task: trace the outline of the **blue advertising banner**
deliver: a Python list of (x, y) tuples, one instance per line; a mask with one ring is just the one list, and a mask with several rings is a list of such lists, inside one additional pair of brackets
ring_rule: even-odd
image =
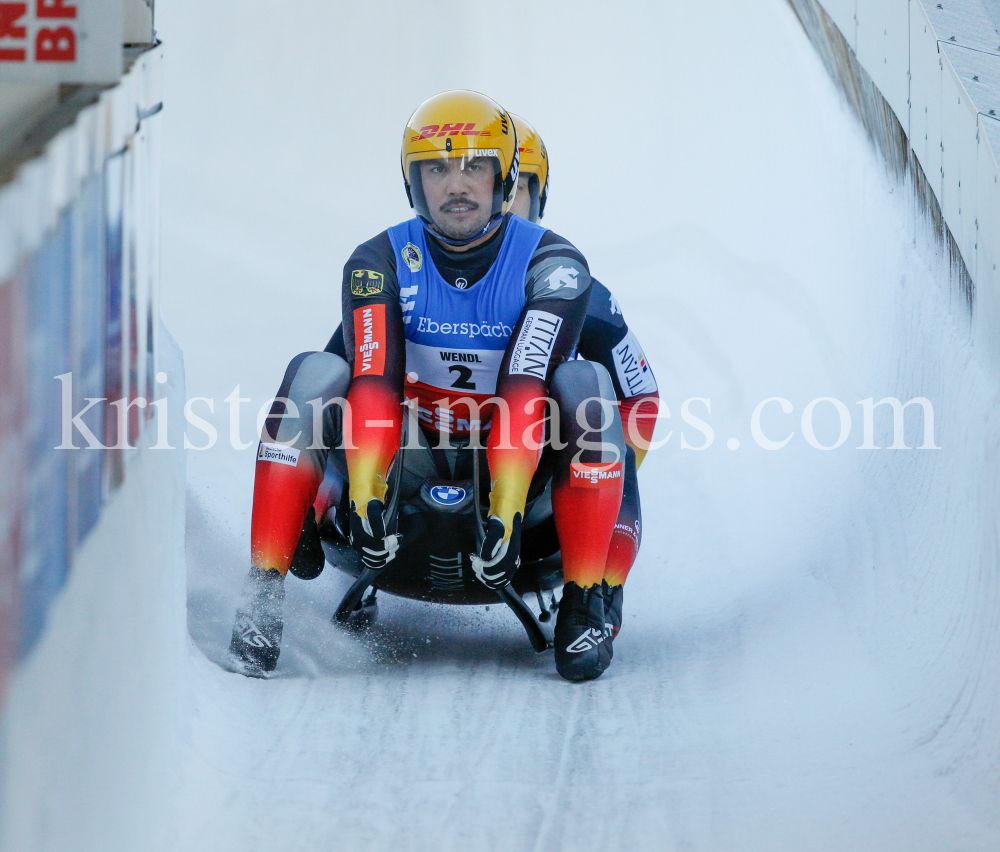
[[(74, 347), (73, 360), (73, 412), (83, 412), (79, 419), (99, 441), (104, 432), (105, 402), (88, 406), (88, 400), (105, 398), (105, 323), (106, 301), (104, 218), (104, 187), (100, 175), (93, 175), (84, 183), (80, 196), (72, 211), (75, 224), (73, 316)], [(104, 449), (90, 447), (88, 441), (73, 436), (73, 444), (86, 448), (72, 454), (75, 498), (74, 545), (81, 543), (96, 523), (103, 500)]]
[(0, 700), (8, 675), (16, 661), (16, 652), (20, 643), (20, 620), (19, 579), (21, 564), (23, 469), (22, 461), (24, 454), (22, 425), (24, 417), (24, 403), (22, 393), (24, 373), (23, 273), (0, 284), (0, 470), (4, 471), (0, 479), (0, 551), (5, 556), (0, 561)]
[(61, 443), (62, 385), (55, 377), (72, 371), (70, 309), (72, 262), (72, 217), (64, 213), (59, 220), (54, 233), (38, 250), (29, 266), (27, 293), (27, 340), (28, 362), (25, 391), (27, 406), (27, 467), (22, 584), (21, 652), (26, 655), (42, 633), (48, 608), (65, 581), (69, 562), (69, 476), (70, 452), (56, 449)]
[[(104, 172), (104, 241), (106, 248), (106, 293), (105, 356), (105, 395), (109, 402), (123, 398), (126, 394), (123, 370), (124, 360), (123, 344), (126, 331), (123, 297), (123, 230), (122, 226), (124, 153), (120, 153), (107, 160)], [(111, 448), (105, 451), (105, 494), (119, 488), (124, 479), (123, 449), (113, 449), (124, 446), (127, 434), (120, 435), (114, 410), (109, 408), (104, 425), (105, 446)]]
[(75, 553), (99, 524), (104, 504), (125, 479), (128, 458), (139, 456), (151, 412), (145, 404), (156, 378), (155, 301), (158, 264), (158, 148), (159, 78), (160, 60), (152, 50), (147, 58), (139, 58), (119, 85), (107, 90), (46, 144), (41, 154), (0, 185), (0, 554), (0, 698), (13, 667), (39, 643), (51, 608), (71, 572)]

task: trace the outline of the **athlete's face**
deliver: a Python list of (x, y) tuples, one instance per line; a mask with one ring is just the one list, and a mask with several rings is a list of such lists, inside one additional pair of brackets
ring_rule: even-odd
[(510, 208), (511, 212), (526, 219), (530, 219), (531, 200), (530, 193), (530, 175), (521, 173), (518, 178), (518, 188), (513, 202)]
[(492, 212), (494, 180), (494, 165), (491, 158), (482, 157), (473, 159), (457, 158), (428, 160), (420, 163), (422, 186), (432, 220), (441, 233), (453, 239), (465, 239), (483, 230), (488, 223)]

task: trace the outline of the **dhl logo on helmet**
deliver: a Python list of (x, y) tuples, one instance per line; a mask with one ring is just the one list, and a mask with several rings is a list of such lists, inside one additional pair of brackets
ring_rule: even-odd
[(483, 131), (474, 130), (475, 122), (469, 123), (459, 122), (457, 123), (446, 123), (442, 125), (428, 125), (421, 128), (420, 133), (411, 137), (410, 141), (414, 142), (423, 139), (431, 139), (437, 137), (462, 135), (467, 136), (490, 136), (491, 132), (487, 130)]

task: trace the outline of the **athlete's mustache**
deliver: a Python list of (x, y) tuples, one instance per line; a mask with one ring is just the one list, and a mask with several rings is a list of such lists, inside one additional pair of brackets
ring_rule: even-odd
[(442, 204), (439, 208), (439, 212), (445, 213), (452, 212), (458, 207), (466, 207), (473, 211), (479, 209), (480, 205), (471, 199), (464, 198), (462, 199), (451, 199)]

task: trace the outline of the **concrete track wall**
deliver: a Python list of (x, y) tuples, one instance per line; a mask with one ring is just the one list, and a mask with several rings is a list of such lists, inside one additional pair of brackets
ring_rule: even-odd
[[(184, 450), (152, 450), (148, 439), (129, 462), (128, 476), (77, 553), (65, 586), (49, 613), (47, 629), (11, 681), (0, 728), (0, 848), (8, 852), (175, 850), (176, 814), (167, 804), (179, 797), (182, 771), (178, 758), (184, 742), (187, 647), (183, 561), (184, 519)], [(168, 402), (171, 441), (182, 433), (184, 378), (180, 351), (164, 328), (158, 366), (170, 377), (158, 396)]]
[(158, 448), (181, 446), (184, 376), (181, 353), (159, 317), (159, 124), (162, 51), (125, 52), (134, 62), (117, 87), (84, 87), (41, 117), (16, 159), (0, 169), (0, 586), (0, 849), (10, 852), (37, 850), (107, 850), (170, 849), (172, 814), (162, 803), (177, 794), (185, 642), (183, 559), (184, 451)]
[(1000, 95), (1000, 7), (985, 0), (950, 0), (938, 4), (921, 0), (789, 0), (827, 65), (846, 92), (892, 169), (910, 173), (935, 226), (950, 251), (961, 255), (960, 280), (968, 276), (976, 346), (995, 371), (1000, 371)]

